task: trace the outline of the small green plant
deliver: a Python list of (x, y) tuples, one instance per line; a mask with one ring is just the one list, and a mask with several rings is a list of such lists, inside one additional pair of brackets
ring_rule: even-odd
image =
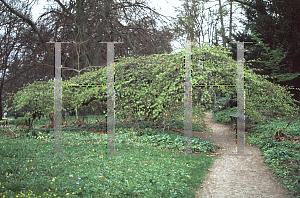
[(237, 107), (233, 107), (233, 108), (226, 109), (215, 113), (213, 114), (213, 118), (217, 120), (218, 122), (223, 123), (230, 123), (231, 121), (230, 115), (236, 115), (237, 109)]

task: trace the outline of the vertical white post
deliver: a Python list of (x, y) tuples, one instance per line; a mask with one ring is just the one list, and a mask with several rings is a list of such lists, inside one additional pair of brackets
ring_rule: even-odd
[(192, 127), (192, 101), (191, 103), (192, 97), (192, 92), (191, 69), (191, 44), (189, 40), (187, 43), (186, 41), (185, 60), (185, 82), (184, 87), (185, 91), (184, 96), (184, 149), (185, 155), (192, 152), (191, 147)]
[(62, 114), (61, 112), (62, 108), (61, 103), (62, 105), (62, 91), (61, 62), (61, 43), (71, 43), (69, 42), (45, 42), (48, 43), (54, 43), (55, 45), (54, 53), (55, 59), (55, 70), (54, 91), (54, 155), (63, 155), (62, 152), (62, 130), (61, 132), (62, 124)]
[(109, 156), (115, 155), (115, 130), (114, 132), (115, 116), (114, 108), (115, 104), (114, 83), (114, 43), (123, 43), (121, 42), (99, 42), (102, 43), (107, 43), (107, 135), (106, 154), (111, 155)]
[(250, 156), (253, 154), (244, 154), (245, 140), (245, 95), (244, 80), (245, 82), (244, 75), (245, 70), (244, 65), (244, 43), (253, 43), (251, 42), (230, 42), (233, 43), (237, 43), (237, 120), (236, 137), (237, 135), (236, 142), (236, 154), (228, 154), (232, 156), (243, 155), (243, 156), (250, 155)]

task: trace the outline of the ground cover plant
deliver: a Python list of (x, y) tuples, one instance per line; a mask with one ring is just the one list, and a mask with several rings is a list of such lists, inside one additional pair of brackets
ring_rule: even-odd
[[(42, 129), (38, 123), (31, 129), (26, 129), (14, 127), (10, 129), (1, 128), (1, 161), (3, 162), (0, 166), (0, 197), (69, 197), (187, 197), (194, 197), (196, 188), (201, 184), (214, 159), (208, 154), (214, 152), (217, 147), (211, 142), (192, 137), (192, 148), (196, 156), (182, 156), (184, 147), (184, 137), (166, 130), (148, 128), (148, 122), (140, 123), (138, 127), (132, 122), (118, 125), (115, 130), (116, 134), (115, 151), (122, 156), (106, 156), (105, 149), (106, 137), (104, 133), (91, 133), (87, 127), (84, 131), (81, 126), (72, 126), (63, 129), (63, 153), (70, 156), (44, 156), (53, 153), (53, 129)], [(98, 120), (90, 118), (91, 122)], [(15, 133), (6, 134), (13, 130)]]
[(259, 146), (261, 151), (266, 159), (265, 160), (269, 165), (274, 174), (278, 176), (287, 189), (293, 193), (298, 198), (300, 197), (300, 130), (299, 132), (300, 124), (299, 119), (291, 121), (286, 121), (279, 117), (277, 121), (270, 122), (266, 124), (258, 126), (247, 135), (246, 138), (249, 144), (255, 145)]

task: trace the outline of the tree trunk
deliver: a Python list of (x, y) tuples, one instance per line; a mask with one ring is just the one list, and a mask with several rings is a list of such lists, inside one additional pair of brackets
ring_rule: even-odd
[[(80, 63), (83, 63), (83, 67), (86, 67), (86, 62), (87, 57), (86, 56), (83, 52), (85, 51), (87, 42), (83, 42), (85, 37), (86, 19), (84, 12), (83, 3), (84, 5), (84, 0), (76, 0), (76, 15), (75, 22), (76, 30), (75, 28), (76, 34), (75, 41), (79, 44), (75, 46), (78, 60), (77, 59), (78, 68), (76, 69), (80, 70), (80, 66), (79, 68)], [(78, 72), (78, 77), (80, 76), (80, 72)], [(83, 56), (81, 54), (82, 52)]]
[(219, 11), (221, 22), (221, 31), (222, 35), (223, 47), (225, 48), (226, 47), (225, 36), (225, 30), (223, 22), (223, 16), (222, 9), (221, 0), (219, 0)]
[[(1, 101), (0, 108), (0, 114), (1, 112), (0, 120), (2, 120), (3, 109), (2, 106), (2, 88), (0, 91), (0, 103)], [(2, 87), (2, 86), (1, 85), (1, 87)]]
[(1, 85), (0, 88), (0, 111), (1, 115), (0, 118), (1, 116), (0, 120), (2, 120), (3, 111), (2, 102), (2, 95), (4, 84), (4, 79), (6, 72), (4, 69), (4, 73), (1, 74), (3, 74), (2, 79)]
[[(105, 4), (103, 16), (100, 23), (96, 38), (97, 40), (98, 41), (105, 42), (103, 41), (104, 35), (104, 31), (107, 24), (107, 19), (109, 15), (109, 13), (111, 9), (110, 4), (110, 2), (106, 2)], [(97, 42), (95, 45), (96, 51), (95, 49), (96, 53), (94, 55), (92, 64), (95, 66), (99, 65), (100, 59), (101, 51), (103, 47), (103, 43), (101, 43)]]
[(216, 45), (218, 45), (218, 36), (217, 32), (216, 23), (214, 27), (215, 27), (215, 37)]
[(229, 39), (231, 42), (232, 30), (232, 1), (230, 0), (230, 16), (229, 31)]

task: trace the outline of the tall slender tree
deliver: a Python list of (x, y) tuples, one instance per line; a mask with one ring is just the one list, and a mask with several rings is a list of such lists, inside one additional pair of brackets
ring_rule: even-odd
[[(219, 45), (219, 36), (222, 40), (222, 46), (226, 48), (226, 44), (230, 39), (225, 35), (228, 30), (230, 37), (235, 26), (233, 23), (232, 15), (234, 12), (232, 6), (232, 2), (229, 0), (222, 4), (221, 0), (218, 1), (218, 4), (208, 4), (209, 0), (205, 1), (190, 1), (184, 0), (181, 6), (181, 9), (177, 9), (178, 14), (176, 18), (173, 18), (173, 23), (170, 24), (172, 31), (175, 35), (174, 38), (180, 41), (187, 40), (194, 40), (198, 42), (202, 42), (207, 41), (215, 45)], [(226, 24), (226, 18), (230, 11), (226, 8), (231, 4), (231, 13), (229, 21), (229, 31)]]
[(221, 0), (219, 0), (219, 12), (221, 24), (221, 28), (222, 40), (222, 44), (224, 48), (226, 47), (225, 34), (225, 30), (223, 20), (223, 14)]
[(180, 41), (187, 40), (195, 41), (200, 42), (201, 40), (201, 32), (203, 37), (204, 37), (203, 30), (204, 32), (204, 17), (205, 19), (204, 12), (204, 6), (207, 1), (200, 1), (194, 0), (190, 1), (186, 0), (182, 3), (182, 10), (178, 9), (177, 10), (178, 13), (176, 18), (173, 18), (173, 23), (170, 24), (171, 28), (173, 31), (174, 35), (174, 39), (179, 39)]

